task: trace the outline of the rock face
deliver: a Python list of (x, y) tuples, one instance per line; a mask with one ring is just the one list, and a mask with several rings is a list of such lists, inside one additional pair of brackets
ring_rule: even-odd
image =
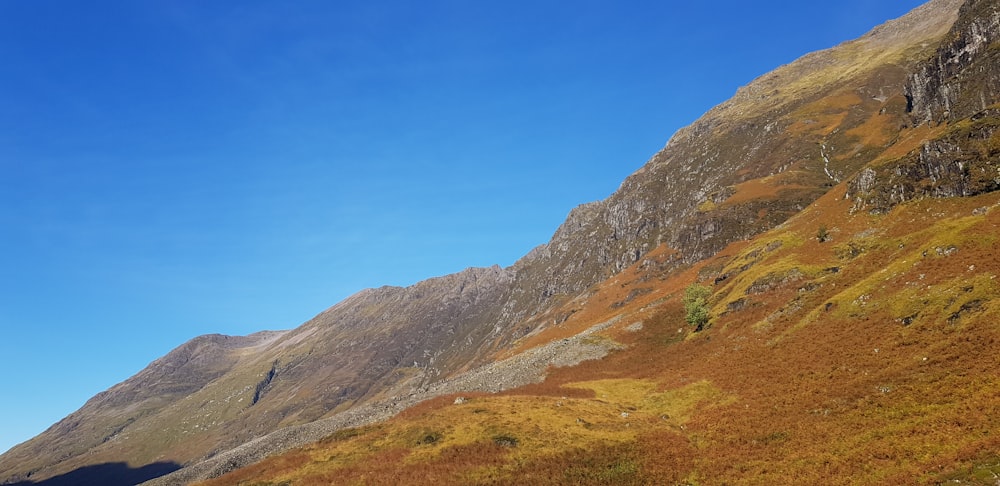
[(906, 94), (915, 122), (936, 122), (951, 121), (969, 117), (993, 104), (1000, 93), (1000, 52), (995, 47), (1000, 26), (1000, 7), (992, 0), (969, 0), (962, 7), (960, 20), (951, 31), (948, 41), (939, 49), (933, 59), (911, 75), (906, 86)]
[(911, 200), (932, 197), (972, 196), (1000, 189), (1000, 110), (990, 109), (977, 114), (975, 118), (954, 127), (941, 137), (926, 142), (918, 149), (902, 158), (880, 166), (866, 168), (848, 183), (848, 197), (854, 201), (853, 210), (866, 209), (873, 213), (886, 213), (898, 204)]
[(917, 123), (951, 123), (906, 156), (864, 169), (849, 182), (847, 197), (854, 200), (854, 210), (866, 209), (874, 213), (883, 213), (905, 201), (928, 197), (970, 196), (1000, 189), (1000, 110), (996, 106), (1000, 92), (1000, 6), (991, 1), (971, 0), (962, 6), (960, 18), (936, 53), (909, 77), (905, 88), (911, 117)]
[[(515, 268), (545, 266), (550, 277), (543, 287), (545, 292), (573, 294), (637, 261), (650, 250), (664, 243), (681, 254), (680, 261), (689, 263), (707, 257), (734, 240), (743, 239), (775, 226), (826, 191), (838, 174), (852, 174), (868, 161), (865, 151), (882, 147), (866, 147), (853, 132), (875, 117), (893, 117), (903, 114), (894, 97), (903, 95), (906, 75), (927, 45), (934, 42), (954, 24), (961, 0), (935, 0), (902, 18), (880, 26), (861, 39), (806, 56), (757, 79), (689, 127), (678, 132), (663, 149), (634, 174), (608, 200), (586, 204), (574, 209), (549, 244), (530, 253)], [(741, 183), (771, 177), (776, 197), (747, 197), (739, 192)], [(833, 105), (823, 99), (834, 95), (854, 98), (847, 106)], [(838, 123), (825, 120), (819, 116), (834, 114), (844, 117)], [(804, 120), (805, 113), (814, 114), (818, 117)]]
[[(996, 9), (989, 2), (971, 1), (963, 7), (965, 17), (956, 22), (961, 0), (935, 0), (903, 18), (877, 28), (863, 38), (803, 58), (758, 79), (674, 137), (608, 199), (576, 207), (548, 241), (508, 268), (477, 268), (407, 286), (365, 290), (337, 304), (295, 330), (236, 338), (209, 335), (189, 342), (121, 384), (101, 394), (48, 431), (0, 456), (0, 480), (49, 477), (92, 464), (126, 460), (135, 466), (166, 460), (189, 466), (270, 434), (337, 417), (354, 417), (378, 404), (406, 404), (409, 399), (453, 391), (490, 390), (521, 381), (495, 378), (509, 369), (492, 367), (498, 352), (509, 349), (518, 339), (565, 319), (559, 307), (587, 295), (587, 289), (633, 264), (658, 247), (669, 247), (675, 256), (666, 263), (675, 267), (710, 256), (731, 242), (752, 236), (778, 225), (884, 152), (916, 113), (948, 113), (949, 118), (974, 105), (980, 95), (992, 104), (996, 92), (990, 43), (979, 39), (996, 26)], [(904, 200), (923, 190), (944, 194), (991, 190), (990, 166), (954, 157), (972, 144), (956, 132), (929, 145), (911, 161), (864, 172), (852, 182), (851, 196), (872, 207)], [(980, 66), (990, 80), (970, 85), (971, 74), (958, 69), (960, 81), (931, 67), (957, 64)], [(975, 142), (997, 147), (993, 121), (969, 125)], [(900, 171), (912, 179), (934, 179), (929, 189), (914, 184), (896, 192), (890, 176)], [(445, 385), (468, 382), (466, 389)], [(943, 36), (949, 42), (937, 50)]]

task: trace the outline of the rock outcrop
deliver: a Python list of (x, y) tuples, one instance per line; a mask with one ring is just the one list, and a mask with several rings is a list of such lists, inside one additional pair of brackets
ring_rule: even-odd
[(939, 48), (934, 58), (911, 75), (906, 86), (906, 95), (915, 123), (932, 122), (937, 123), (962, 119), (984, 110), (994, 103), (1000, 93), (1000, 52), (995, 48), (1000, 30), (1000, 7), (992, 0), (968, 0), (962, 7), (960, 18), (948, 36), (948, 41)]
[(847, 197), (854, 201), (853, 210), (867, 210), (873, 213), (886, 213), (897, 205), (911, 200), (934, 197), (972, 196), (1000, 189), (1000, 110), (981, 111), (975, 118), (954, 127), (943, 136), (926, 142), (917, 150), (902, 158), (879, 166), (866, 168), (849, 182)]
[(847, 197), (855, 202), (852, 209), (883, 213), (906, 201), (928, 197), (970, 196), (1000, 189), (1000, 109), (997, 105), (1000, 100), (1000, 6), (991, 1), (971, 0), (962, 5), (960, 17), (933, 56), (917, 68), (907, 81), (906, 92), (910, 114), (914, 122), (937, 124), (938, 133), (905, 156), (866, 168), (849, 181)]

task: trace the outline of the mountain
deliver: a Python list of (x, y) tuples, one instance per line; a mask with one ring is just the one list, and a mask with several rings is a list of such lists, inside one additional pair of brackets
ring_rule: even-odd
[[(576, 207), (548, 241), (508, 268), (474, 268), (405, 288), (387, 287), (360, 292), (291, 331), (195, 338), (92, 400), (42, 434), (0, 456), (0, 481), (45, 482), (103, 465), (156, 466), (149, 477), (182, 468), (153, 482), (173, 484), (222, 475), (220, 482), (298, 480), (309, 471), (371, 482), (502, 482), (529, 472), (541, 482), (677, 481), (718, 483), (737, 476), (771, 478), (867, 477), (876, 482), (931, 477), (916, 469), (941, 461), (940, 475), (996, 457), (977, 453), (997, 446), (990, 437), (994, 355), (986, 352), (993, 337), (996, 258), (991, 254), (1000, 161), (997, 54), (1000, 14), (995, 1), (935, 0), (853, 41), (810, 55), (761, 77), (679, 133), (608, 199)], [(710, 289), (703, 303), (712, 319), (704, 330), (685, 327), (680, 295), (693, 280)], [(939, 445), (908, 449), (910, 442), (886, 440), (903, 431), (933, 438)], [(241, 470), (260, 459), (319, 441)], [(968, 447), (953, 445), (965, 430)], [(323, 456), (329, 470), (311, 465)], [(820, 442), (837, 447), (816, 453)], [(669, 451), (669, 460), (648, 451)]]

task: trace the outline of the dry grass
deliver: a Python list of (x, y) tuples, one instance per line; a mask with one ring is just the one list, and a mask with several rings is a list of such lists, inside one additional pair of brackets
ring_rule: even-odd
[[(852, 215), (835, 190), (780, 229), (729, 247), (715, 258), (667, 276), (652, 275), (640, 265), (599, 286), (564, 325), (579, 330), (616, 314), (625, 316), (607, 333), (631, 347), (601, 360), (551, 371), (546, 382), (496, 395), (473, 395), (460, 405), (449, 396), (427, 402), (384, 424), (342, 434), (212, 481), (206, 484), (387, 484), (654, 484), (931, 484), (948, 479), (975, 481), (1000, 470), (1000, 380), (996, 347), (1000, 342), (1000, 305), (996, 300), (1000, 261), (993, 252), (1000, 218), (997, 208), (973, 217), (973, 209), (1000, 205), (1000, 195), (909, 203), (884, 216)], [(691, 333), (684, 323), (678, 297), (689, 282), (729, 272), (733, 275), (715, 286), (712, 327), (701, 333)], [(725, 304), (748, 296), (747, 288), (771, 275), (785, 274), (794, 267), (801, 275), (753, 297), (753, 305), (725, 313)], [(608, 307), (637, 288), (654, 288), (614, 311)], [(814, 237), (818, 220), (831, 227), (832, 241), (820, 244)], [(644, 323), (641, 332), (624, 330), (638, 319)], [(858, 254), (843, 251), (853, 244)]]
[[(544, 382), (497, 394), (472, 394), (459, 404), (453, 395), (423, 402), (384, 424), (350, 431), (205, 483), (210, 484), (771, 484), (936, 484), (952, 480), (991, 485), (1000, 465), (1000, 359), (995, 347), (1000, 343), (1000, 260), (994, 251), (1000, 230), (1000, 194), (909, 202), (882, 216), (852, 211), (841, 182), (786, 223), (751, 240), (735, 242), (711, 258), (686, 268), (670, 265), (677, 253), (660, 246), (633, 266), (539, 318), (553, 324), (525, 337), (500, 358), (585, 331), (599, 323), (614, 322), (602, 335), (629, 346), (602, 359), (550, 370)], [(787, 117), (786, 134), (809, 143), (838, 145), (830, 169), (851, 168), (849, 159), (889, 161), (909, 153), (943, 129), (925, 126), (899, 131), (901, 98), (863, 99), (853, 87), (805, 104)], [(702, 203), (704, 213), (754, 201), (789, 198), (789, 191), (815, 191), (815, 160), (793, 160), (781, 171), (737, 184), (727, 199)], [(867, 46), (852, 42), (833, 52), (834, 59), (775, 96), (777, 103), (862, 72), (893, 77), (875, 70), (887, 59), (858, 56)], [(696, 281), (712, 286), (710, 326), (697, 333), (685, 324), (680, 298), (685, 287)], [(892, 50), (885, 55), (899, 60), (913, 53)]]

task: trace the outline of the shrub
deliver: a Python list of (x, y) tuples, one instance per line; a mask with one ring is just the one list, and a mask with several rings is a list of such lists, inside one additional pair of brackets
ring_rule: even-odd
[(821, 243), (828, 241), (830, 236), (826, 226), (822, 224), (817, 231), (817, 240)]
[(711, 293), (711, 288), (698, 284), (692, 284), (685, 289), (685, 293), (683, 298), (683, 302), (686, 315), (685, 318), (688, 324), (694, 326), (696, 332), (703, 330), (709, 319), (709, 313), (707, 304), (707, 300)]

